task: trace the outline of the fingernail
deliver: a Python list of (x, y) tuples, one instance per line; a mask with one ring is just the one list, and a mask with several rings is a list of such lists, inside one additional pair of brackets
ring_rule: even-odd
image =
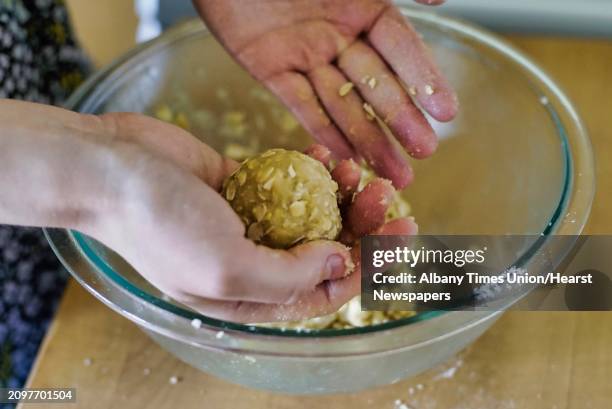
[(331, 280), (343, 278), (346, 274), (347, 270), (347, 266), (344, 257), (338, 254), (333, 254), (328, 257), (326, 261), (325, 269), (326, 275)]

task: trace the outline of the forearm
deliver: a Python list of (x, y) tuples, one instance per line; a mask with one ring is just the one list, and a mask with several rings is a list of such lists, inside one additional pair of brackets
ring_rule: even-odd
[(0, 224), (59, 227), (85, 229), (112, 206), (112, 197), (117, 195), (115, 177), (117, 166), (111, 163), (118, 161), (112, 140), (107, 140), (95, 134), (96, 118), (82, 115), (65, 110), (41, 105), (0, 99)]

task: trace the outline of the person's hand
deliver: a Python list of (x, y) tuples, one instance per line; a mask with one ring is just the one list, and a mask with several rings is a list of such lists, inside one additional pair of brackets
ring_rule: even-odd
[[(122, 254), (137, 270), (157, 287), (173, 298), (206, 315), (239, 322), (263, 322), (301, 319), (333, 312), (359, 292), (360, 280), (357, 248), (353, 248), (353, 260), (348, 248), (337, 242), (317, 241), (299, 245), (287, 251), (275, 250), (254, 243), (245, 237), (245, 227), (226, 201), (218, 193), (224, 180), (238, 165), (223, 157), (181, 129), (143, 117), (110, 115), (103, 117), (117, 137), (136, 143), (158, 154), (162, 160), (150, 159), (140, 162), (128, 202), (138, 204), (129, 208), (126, 214), (114, 215), (103, 223), (103, 229), (93, 231)], [(342, 193), (345, 218), (343, 237), (346, 244), (353, 245), (357, 237), (367, 233), (394, 234), (415, 234), (416, 226), (411, 219), (403, 219), (384, 225), (384, 215), (395, 192), (390, 183), (379, 179), (373, 180), (361, 193), (356, 193), (361, 171), (352, 161), (343, 161), (332, 171)], [(313, 146), (308, 153), (329, 167), (329, 151), (321, 146)]]
[[(424, 158), (434, 153), (438, 139), (417, 104), (437, 120), (448, 121), (456, 115), (458, 103), (455, 95), (434, 64), (421, 38), (389, 0), (193, 0), (207, 25), (234, 57), (252, 74), (285, 102), (309, 132), (320, 142), (330, 148), (337, 158), (344, 159), (358, 155), (364, 158), (380, 176), (390, 179), (397, 188), (404, 188), (413, 178), (412, 171), (406, 159), (386, 135), (371, 115), (373, 113), (390, 128), (402, 147), (414, 158)], [(421, 0), (423, 4), (441, 4), (436, 0)]]
[[(134, 163), (124, 184), (124, 193), (113, 211), (85, 230), (119, 252), (129, 263), (155, 286), (173, 298), (209, 316), (240, 322), (261, 322), (300, 319), (329, 313), (336, 310), (359, 292), (360, 280), (348, 248), (338, 242), (316, 241), (296, 246), (287, 251), (275, 250), (256, 244), (245, 237), (245, 226), (218, 192), (224, 179), (236, 168), (237, 163), (223, 157), (182, 129), (147, 117), (130, 114), (111, 114), (100, 117), (103, 132), (109, 132), (116, 142), (136, 146), (136, 153), (128, 153), (129, 161)], [(415, 234), (416, 226), (411, 219), (398, 220), (384, 226), (384, 216), (395, 191), (389, 182), (377, 178), (353, 198), (361, 172), (353, 162), (345, 161), (332, 171), (343, 195), (346, 215), (345, 236), (351, 245), (357, 237), (366, 233)], [(317, 152), (329, 152), (319, 146), (311, 150), (311, 154), (326, 163), (325, 154), (317, 156)]]
[[(222, 182), (238, 165), (224, 158), (181, 128), (136, 114), (83, 115), (43, 105), (12, 101), (0, 100), (0, 122), (4, 126), (0, 138), (0, 161), (2, 168), (0, 179), (0, 223), (7, 224), (66, 228), (79, 230), (97, 239), (116, 251), (152, 284), (173, 298), (207, 315), (242, 322), (292, 320), (328, 313), (338, 308), (359, 291), (359, 275), (354, 270), (349, 249), (339, 242), (325, 241), (311, 242), (283, 251), (260, 246), (245, 238), (245, 226), (219, 193)], [(358, 224), (373, 232), (380, 230), (383, 220), (379, 218), (387, 205), (383, 200), (392, 190), (387, 182), (384, 187), (358, 194), (352, 207), (346, 199), (347, 211), (368, 224)], [(404, 220), (383, 228), (383, 232), (414, 232), (415, 226), (411, 220)], [(345, 195), (354, 175), (350, 165), (348, 171), (334, 170)], [(356, 235), (357, 226), (348, 215), (347, 230)], [(373, 205), (360, 210), (358, 203), (369, 203)], [(369, 214), (368, 209), (379, 209)]]
[(367, 235), (397, 235), (412, 236), (417, 234), (418, 228), (412, 217), (405, 217), (392, 220), (387, 222), (387, 212), (395, 199), (397, 192), (388, 180), (376, 177), (370, 181), (359, 191), (363, 175), (361, 167), (355, 163), (352, 159), (342, 160), (336, 166), (332, 166), (331, 151), (322, 145), (315, 144), (306, 151), (307, 154), (323, 163), (339, 186), (339, 203), (342, 215), (343, 225), (339, 240), (343, 243), (351, 247), (351, 253), (356, 266), (357, 275), (360, 275), (360, 239)]
[[(351, 159), (341, 161), (336, 166), (332, 166), (330, 150), (321, 145), (312, 145), (305, 153), (322, 163), (330, 171), (333, 178), (338, 184), (339, 203), (343, 220), (343, 227), (339, 240), (350, 248), (353, 265), (352, 272), (346, 277), (340, 279), (324, 281), (318, 285), (314, 293), (306, 294), (295, 302), (277, 305), (261, 303), (247, 303), (241, 302), (232, 304), (224, 303), (216, 305), (222, 314), (230, 312), (230, 317), (248, 322), (258, 322), (291, 321), (324, 315), (337, 311), (341, 306), (359, 293), (361, 280), (360, 251), (360, 238), (366, 235), (398, 235), (411, 236), (417, 234), (418, 228), (412, 217), (400, 218), (386, 222), (386, 214), (394, 199), (396, 192), (389, 180), (374, 178), (360, 191), (358, 191), (362, 176), (361, 168)], [(214, 306), (210, 303), (206, 303), (207, 310)]]

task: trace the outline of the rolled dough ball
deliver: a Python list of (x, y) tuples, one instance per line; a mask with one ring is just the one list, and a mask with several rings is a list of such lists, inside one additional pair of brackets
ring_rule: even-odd
[(320, 239), (336, 240), (341, 228), (341, 218), (336, 195), (338, 187), (328, 171), (320, 162), (299, 152), (280, 149), (272, 149), (246, 160), (223, 184), (223, 195), (247, 227), (247, 236), (254, 241), (275, 248), (285, 249), (302, 242)]

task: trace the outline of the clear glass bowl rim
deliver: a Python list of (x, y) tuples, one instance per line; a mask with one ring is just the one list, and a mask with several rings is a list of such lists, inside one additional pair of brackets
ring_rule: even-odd
[[(434, 311), (379, 325), (352, 329), (299, 331), (259, 327), (217, 320), (174, 305), (140, 290), (106, 264), (84, 241), (82, 233), (58, 229), (46, 229), (46, 234), (54, 250), (66, 268), (85, 288), (110, 307), (143, 327), (176, 339), (194, 343), (207, 347), (233, 349), (213, 335), (221, 331), (240, 339), (262, 338), (318, 340), (361, 337), (376, 333), (388, 333), (405, 327), (457, 313), (450, 311)], [(441, 16), (430, 12), (401, 7), (403, 14), (410, 18), (469, 37), (494, 49), (513, 61), (539, 82), (539, 86), (546, 91), (551, 116), (559, 135), (566, 157), (565, 185), (556, 211), (546, 229), (541, 233), (544, 241), (549, 234), (580, 234), (588, 218), (595, 190), (594, 161), (591, 147), (585, 127), (568, 98), (542, 70), (521, 52), (492, 33), (459, 20)], [(188, 21), (173, 28), (154, 40), (141, 44), (100, 71), (83, 84), (66, 103), (67, 108), (88, 112), (83, 102), (96, 100), (97, 87), (101, 82), (113, 83), (112, 79), (118, 77), (139, 62), (179, 41), (206, 31), (200, 21)], [(164, 324), (166, 320), (155, 323), (142, 320), (137, 312), (110, 301), (109, 290), (95, 280), (86, 280), (75, 269), (59, 242), (70, 242), (85, 253), (85, 258), (110, 279), (112, 286), (126, 296), (140, 298), (142, 303), (164, 315), (170, 314), (173, 318), (171, 328)], [(485, 315), (474, 314), (474, 320), (457, 320), (467, 326), (475, 325), (499, 312), (491, 312)], [(202, 321), (201, 333), (209, 333), (205, 337), (193, 333), (192, 320), (197, 318)], [(571, 119), (571, 142), (568, 138), (568, 130), (561, 120), (561, 110), (564, 117)], [(575, 223), (563, 223), (565, 213), (572, 214)], [(72, 257), (83, 257), (76, 248)], [(455, 330), (449, 328), (448, 332), (439, 336), (447, 336)], [(105, 94), (113, 92), (106, 87)]]

